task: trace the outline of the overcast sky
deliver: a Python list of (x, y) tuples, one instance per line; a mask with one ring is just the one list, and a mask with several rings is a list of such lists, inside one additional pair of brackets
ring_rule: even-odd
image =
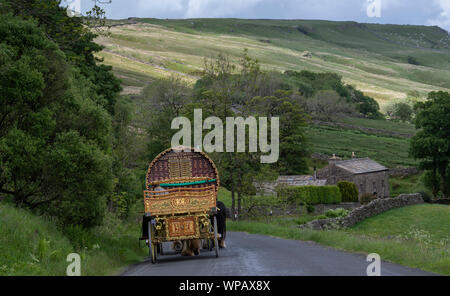
[[(381, 23), (404, 24), (437, 25), (450, 32), (450, 0), (112, 0), (111, 4), (101, 6), (106, 10), (108, 18), (117, 19), (132, 17), (173, 18), (261, 18), (284, 19), (314, 19)], [(94, 0), (62, 0), (62, 4), (75, 1), (81, 1), (81, 11), (87, 11), (94, 5)], [(376, 9), (377, 3), (381, 3), (378, 18)], [(368, 5), (370, 9), (368, 14)]]

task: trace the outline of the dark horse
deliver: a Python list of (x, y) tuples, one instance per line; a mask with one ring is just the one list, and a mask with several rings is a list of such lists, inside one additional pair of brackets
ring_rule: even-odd
[(216, 205), (218, 209), (216, 217), (217, 217), (217, 223), (218, 233), (222, 234), (221, 235), (221, 237), (219, 240), (219, 247), (221, 248), (225, 248), (226, 228), (226, 207), (224, 203), (218, 200)]

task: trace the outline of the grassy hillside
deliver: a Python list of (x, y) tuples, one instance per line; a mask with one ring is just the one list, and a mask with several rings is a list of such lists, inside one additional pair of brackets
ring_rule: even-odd
[[(135, 19), (133, 24), (118, 20), (113, 23), (125, 25), (111, 27), (109, 36), (98, 37), (97, 41), (105, 46), (105, 50), (99, 54), (107, 64), (113, 65), (115, 73), (121, 78), (125, 94), (137, 94), (154, 79), (176, 73), (190, 83), (194, 83), (200, 74), (205, 57), (214, 57), (219, 51), (228, 54), (233, 62), (237, 62), (244, 48), (248, 48), (251, 56), (258, 58), (263, 68), (280, 71), (291, 70), (329, 71), (342, 75), (345, 82), (353, 85), (378, 101), (383, 111), (388, 102), (404, 100), (411, 91), (416, 91), (424, 98), (429, 91), (443, 90), (450, 91), (450, 38), (447, 32), (437, 27), (366, 24), (351, 22), (342, 22), (294, 20), (195, 19), (172, 20), (152, 19)], [(359, 118), (337, 118), (333, 120), (347, 126), (340, 127), (317, 124), (307, 128), (313, 151), (347, 157), (354, 151), (361, 157), (370, 157), (389, 167), (417, 165), (416, 161), (408, 157), (409, 138), (416, 132), (412, 124)], [(388, 132), (398, 133), (393, 135)]]
[(408, 156), (409, 143), (409, 139), (404, 138), (376, 135), (361, 131), (336, 127), (322, 126), (313, 125), (308, 128), (307, 133), (308, 137), (312, 144), (312, 150), (316, 152), (323, 153), (329, 155), (335, 154), (340, 157), (346, 158), (350, 158), (354, 151), (358, 157), (368, 157), (373, 159), (388, 167), (413, 166), (418, 163)]
[(446, 275), (450, 275), (450, 222), (448, 218), (450, 214), (450, 207), (444, 205), (423, 204), (394, 209), (373, 217), (369, 218), (347, 230), (329, 231), (298, 230), (295, 219), (285, 219), (273, 220), (272, 223), (243, 221), (239, 222), (228, 222), (228, 229), (275, 236), (284, 238), (318, 242), (318, 243), (344, 250), (368, 254), (374, 252), (380, 255), (381, 259), (411, 267)]
[(104, 225), (96, 228), (90, 232), (86, 232), (79, 229), (72, 230), (70, 235), (65, 235), (57, 228), (53, 222), (37, 216), (0, 201), (0, 275), (57, 275), (62, 276), (66, 275), (66, 269), (69, 263), (65, 261), (69, 253), (78, 253), (81, 257), (81, 275), (108, 275), (117, 274), (121, 268), (140, 261), (146, 256), (146, 248), (138, 248), (137, 239), (140, 235), (140, 228), (138, 223), (132, 219), (128, 221), (121, 221), (108, 214)]
[[(153, 19), (138, 19), (136, 24), (112, 27), (110, 37), (99, 37), (97, 41), (106, 46), (106, 50), (100, 54), (107, 64), (112, 64), (127, 86), (143, 86), (147, 78), (137, 78), (136, 74), (151, 78), (167, 75), (171, 73), (179, 73), (190, 81), (195, 81), (196, 76), (203, 65), (203, 58), (213, 56), (219, 51), (228, 53), (235, 61), (244, 48), (248, 48), (251, 55), (257, 57), (265, 68), (282, 71), (290, 69), (295, 70), (329, 71), (338, 73), (343, 76), (345, 81), (377, 99), (382, 106), (390, 100), (405, 98), (408, 91), (417, 90), (423, 97), (429, 91), (441, 89), (450, 90), (450, 38), (446, 31), (436, 27), (365, 24), (345, 22), (285, 20), (201, 19), (169, 20)], [(131, 92), (137, 88), (126, 89)]]

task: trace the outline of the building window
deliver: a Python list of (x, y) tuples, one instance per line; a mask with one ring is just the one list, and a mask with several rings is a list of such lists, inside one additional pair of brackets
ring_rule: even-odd
[(377, 193), (376, 182), (373, 182), (373, 193), (376, 194)]

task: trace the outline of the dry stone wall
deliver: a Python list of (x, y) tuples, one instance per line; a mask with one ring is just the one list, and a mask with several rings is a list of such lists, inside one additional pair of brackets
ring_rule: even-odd
[(403, 168), (390, 168), (389, 171), (389, 175), (392, 176), (407, 176), (417, 174), (419, 173), (419, 170), (415, 167), (407, 167)]
[[(257, 217), (261, 218), (262, 217), (276, 216), (297, 215), (303, 215), (307, 213), (305, 206), (295, 205), (290, 205), (282, 206), (276, 205), (272, 206), (266, 205), (258, 205), (250, 208), (244, 208), (240, 216), (243, 219), (249, 219)], [(314, 214), (322, 214), (329, 210), (333, 210), (339, 208), (343, 208), (350, 211), (360, 206), (360, 202), (345, 202), (337, 204), (314, 204)], [(272, 214), (269, 213), (272, 212)]]
[(315, 220), (299, 226), (300, 228), (307, 229), (321, 230), (345, 228), (350, 227), (362, 221), (367, 218), (374, 216), (391, 209), (411, 205), (419, 204), (424, 202), (421, 195), (418, 192), (413, 194), (402, 194), (394, 198), (375, 199), (368, 204), (357, 208), (352, 211), (345, 217), (334, 218)]

